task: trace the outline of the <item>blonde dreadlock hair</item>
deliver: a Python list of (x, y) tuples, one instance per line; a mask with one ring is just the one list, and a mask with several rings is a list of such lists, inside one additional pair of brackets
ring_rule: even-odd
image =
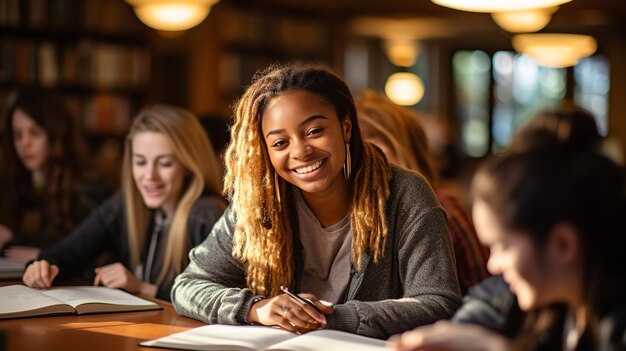
[(285, 190), (289, 185), (281, 179), (275, 183), (276, 172), (271, 164), (261, 130), (262, 115), (267, 104), (275, 97), (288, 91), (301, 90), (320, 96), (333, 105), (339, 118), (350, 118), (352, 125), (352, 137), (350, 141), (352, 196), (351, 216), (352, 236), (352, 260), (361, 269), (361, 256), (366, 252), (370, 253), (376, 263), (382, 255), (387, 235), (387, 225), (385, 221), (385, 203), (390, 194), (389, 187), (391, 172), (384, 155), (371, 145), (362, 142), (353, 98), (346, 83), (326, 69), (293, 64), (286, 66), (272, 66), (256, 75), (251, 84), (236, 105), (234, 123), (231, 130), (231, 142), (227, 150), (224, 192), (236, 214), (233, 255), (245, 265), (247, 285), (255, 294), (273, 296), (279, 294), (281, 285), (292, 286), (294, 278), (293, 262), (294, 230), (292, 226), (293, 206), (289, 206), (289, 199), (282, 195), (282, 201), (276, 196), (277, 192), (285, 194)]

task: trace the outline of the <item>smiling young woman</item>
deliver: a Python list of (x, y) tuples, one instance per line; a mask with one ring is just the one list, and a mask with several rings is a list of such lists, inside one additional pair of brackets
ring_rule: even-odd
[(189, 249), (202, 241), (224, 210), (226, 204), (219, 195), (221, 187), (217, 159), (199, 122), (192, 113), (181, 108), (167, 105), (154, 105), (143, 109), (135, 119), (126, 140), (122, 177), (122, 191), (114, 195), (97, 209), (69, 236), (58, 244), (42, 252), (37, 260), (28, 266), (23, 278), (25, 285), (41, 288), (49, 287), (58, 274), (69, 275), (78, 273), (84, 265), (91, 263), (103, 252), (112, 253), (114, 259), (108, 264), (95, 269), (94, 283), (169, 300), (171, 287), (174, 277), (183, 270)]
[[(423, 177), (388, 165), (384, 155), (371, 145), (362, 142), (352, 95), (343, 81), (325, 69), (298, 65), (271, 68), (259, 74), (237, 105), (231, 141), (226, 157), (225, 194), (230, 198), (230, 205), (205, 242), (192, 251), (190, 266), (177, 278), (172, 291), (172, 302), (179, 313), (211, 323), (230, 324), (256, 323), (301, 332), (327, 327), (380, 338), (450, 316), (459, 305), (460, 298), (451, 245), (446, 228), (445, 215)], [(308, 304), (289, 297), (280, 290), (283, 285), (311, 300), (322, 314)]]

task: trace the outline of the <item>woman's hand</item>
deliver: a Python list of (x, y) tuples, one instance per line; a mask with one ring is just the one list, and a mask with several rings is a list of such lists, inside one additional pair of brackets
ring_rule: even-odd
[(389, 339), (388, 344), (390, 350), (399, 351), (419, 350), (440, 351), (503, 351), (510, 350), (510, 344), (506, 338), (487, 329), (476, 325), (469, 325), (453, 324), (447, 321), (441, 321), (432, 325), (421, 327), (414, 330), (393, 336)]
[(40, 261), (35, 261), (28, 266), (23, 276), (23, 281), (25, 285), (30, 287), (37, 288), (50, 288), (54, 279), (58, 274), (59, 270), (58, 266), (54, 265), (50, 265), (48, 261), (44, 260), (38, 260)]
[(333, 312), (331, 307), (319, 301), (314, 295), (308, 294), (300, 294), (301, 297), (310, 299), (324, 314), (321, 314), (308, 304), (299, 302), (285, 294), (282, 294), (272, 298), (262, 300), (252, 305), (248, 314), (248, 321), (265, 325), (271, 326), (275, 325), (292, 332), (302, 333), (325, 327), (326, 323), (325, 314), (329, 314)]
[(11, 246), (6, 249), (4, 253), (5, 257), (12, 261), (19, 263), (25, 263), (35, 259), (39, 256), (40, 250), (39, 248), (24, 246)]
[(157, 286), (138, 279), (125, 267), (121, 263), (117, 262), (112, 264), (95, 268), (95, 273), (96, 273), (93, 284), (94, 286), (103, 285), (110, 288), (120, 288), (128, 292), (135, 294), (141, 294), (152, 297), (156, 296)]

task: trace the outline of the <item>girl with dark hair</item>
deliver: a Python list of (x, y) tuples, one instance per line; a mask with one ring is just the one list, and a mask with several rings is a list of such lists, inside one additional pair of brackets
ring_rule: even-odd
[[(480, 240), (491, 248), (488, 266), (491, 273), (503, 276), (516, 298), (519, 308), (528, 314), (521, 329), (510, 339), (477, 326), (440, 323), (397, 336), (392, 343), (395, 350), (419, 350), (423, 349), (456, 350), (625, 350), (626, 310), (623, 299), (626, 294), (626, 266), (623, 259), (623, 248), (626, 243), (626, 226), (623, 170), (596, 150), (593, 131), (554, 113), (522, 132), (509, 152), (486, 163), (475, 177), (473, 184), (474, 199), (473, 216)], [(541, 125), (541, 121), (554, 125)]]
[(26, 262), (37, 257), (40, 248), (54, 243), (70, 232), (91, 209), (89, 202), (83, 195), (83, 184), (81, 176), (81, 144), (76, 126), (76, 122), (61, 97), (49, 91), (39, 90), (24, 90), (19, 92), (7, 111), (4, 142), (5, 163), (2, 167), (3, 185), (0, 208), (0, 248), (5, 256), (15, 261)]
[[(354, 101), (346, 83), (325, 69), (292, 65), (283, 67), (271, 67), (257, 76), (238, 103), (226, 160), (225, 193), (230, 198), (230, 205), (205, 242), (191, 252), (189, 267), (176, 279), (172, 292), (172, 301), (178, 313), (210, 323), (229, 324), (256, 323), (301, 332), (325, 327), (380, 338), (449, 317), (459, 305), (460, 297), (450, 240), (446, 228), (445, 215), (425, 179), (417, 174), (390, 166), (381, 152), (361, 139)], [(280, 286), (285, 286), (311, 300), (316, 308), (292, 298), (282, 292)]]

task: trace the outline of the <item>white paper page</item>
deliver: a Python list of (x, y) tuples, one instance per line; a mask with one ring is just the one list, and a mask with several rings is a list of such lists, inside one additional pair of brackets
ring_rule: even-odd
[(65, 302), (75, 308), (79, 305), (89, 303), (101, 303), (121, 305), (141, 306), (148, 305), (156, 305), (153, 302), (142, 299), (123, 291), (116, 289), (112, 289), (104, 287), (81, 286), (79, 287), (62, 287), (43, 290), (41, 292), (49, 296)]
[(60, 300), (42, 294), (42, 291), (32, 289), (22, 285), (12, 285), (10, 286), (0, 287), (0, 313), (6, 314), (33, 310), (53, 305), (65, 304)]
[(258, 326), (209, 325), (192, 329), (155, 340), (148, 341), (140, 343), (143, 346), (154, 346), (175, 348), (193, 350), (259, 350), (268, 346), (290, 338), (299, 336), (287, 331), (270, 327)]
[(383, 351), (387, 350), (385, 341), (340, 331), (330, 330), (316, 330), (274, 345), (267, 350), (274, 351), (291, 350), (304, 351), (317, 351), (321, 350), (328, 351)]

